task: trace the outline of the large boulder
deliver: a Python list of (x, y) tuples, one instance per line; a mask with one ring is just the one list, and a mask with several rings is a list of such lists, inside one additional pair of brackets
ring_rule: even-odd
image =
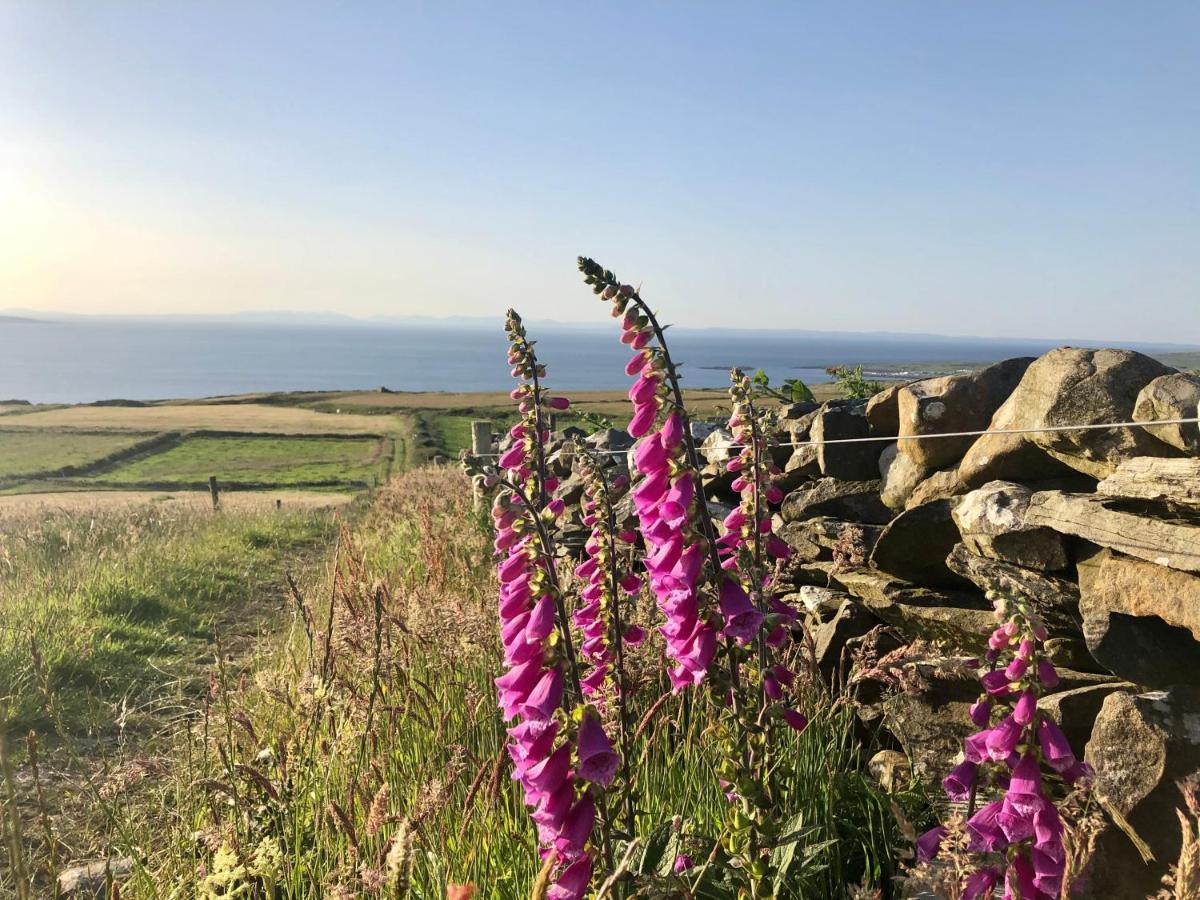
[(886, 506), (895, 511), (901, 511), (914, 491), (929, 475), (929, 471), (909, 456), (898, 454), (898, 444), (888, 444), (880, 455), (879, 462), (879, 470), (881, 478), (881, 498)]
[(1079, 606), (1080, 590), (1074, 582), (971, 553), (963, 544), (957, 544), (946, 559), (949, 569), (968, 580), (984, 592), (994, 591), (1022, 597), (1040, 614), (1048, 628), (1056, 636), (1078, 637), (1081, 633)]
[(940, 641), (949, 647), (976, 653), (985, 651), (988, 634), (996, 626), (993, 608), (981, 592), (931, 588), (918, 586), (878, 571), (860, 569), (855, 571), (838, 572), (836, 577), (839, 585), (862, 602), (865, 607), (881, 620), (893, 626), (910, 640)]
[(1101, 801), (1121, 815), (1153, 853), (1154, 861), (1146, 864), (1125, 832), (1112, 826), (1101, 834), (1092, 861), (1093, 871), (1089, 881), (1091, 895), (1099, 900), (1122, 900), (1145, 897), (1157, 890), (1169, 864), (1177, 861), (1181, 845), (1181, 831), (1175, 810), (1184, 806), (1177, 782), (1200, 769), (1200, 695), (1196, 688), (1177, 688), (1139, 695), (1115, 692), (1106, 697), (1095, 721), (1084, 759), (1096, 769), (1093, 790)]
[(586, 443), (596, 450), (607, 451), (618, 451), (630, 449), (636, 441), (624, 429), (609, 428), (594, 432), (585, 439)]
[(1137, 687), (1129, 682), (1112, 682), (1103, 684), (1096, 684), (1064, 690), (1041, 697), (1038, 702), (1038, 707), (1049, 715), (1059, 724), (1075, 753), (1081, 756), (1090, 737), (1094, 723), (1106, 698), (1115, 691), (1136, 691)]
[(1044, 571), (1053, 571), (1065, 568), (1068, 562), (1063, 536), (1048, 528), (1030, 527), (1024, 521), (1033, 491), (1023, 485), (1004, 481), (993, 481), (961, 497), (954, 506), (953, 517), (965, 546), (973, 553), (988, 558)]
[(782, 596), (780, 600), (804, 614), (814, 623), (826, 622), (834, 617), (849, 595), (843, 590), (812, 585), (800, 585), (795, 591)]
[(900, 453), (909, 456), (929, 470), (940, 469), (958, 462), (973, 442), (972, 437), (950, 437), (905, 440), (925, 436), (986, 429), (991, 417), (1017, 386), (1033, 358), (1016, 358), (997, 363), (975, 372), (927, 379), (906, 385), (898, 394)]
[(956, 468), (950, 468), (934, 472), (920, 482), (909, 495), (904, 508), (909, 509), (936, 500), (959, 496), (965, 492), (965, 487), (961, 482)]
[(805, 521), (785, 523), (780, 515), (779, 522), (774, 529), (775, 534), (791, 548), (791, 560), (802, 562), (814, 561), (828, 555), (820, 544), (816, 542), (810, 532), (804, 528)]
[(868, 399), (865, 413), (872, 436), (889, 437), (899, 435), (899, 413), (898, 400), (900, 392), (907, 384), (903, 382), (898, 382), (886, 387)]
[[(789, 430), (805, 420), (812, 421), (811, 414), (821, 408), (821, 404), (813, 400), (803, 400), (796, 403), (781, 403), (779, 409), (779, 424), (781, 428), (785, 428)], [(808, 428), (808, 425), (798, 426)]]
[[(979, 671), (972, 667), (972, 659), (956, 656), (930, 656), (905, 659), (895, 664), (884, 666), (889, 682), (903, 686), (902, 690), (883, 695), (878, 703), (868, 702), (859, 711), (860, 717), (875, 721), (876, 716), (872, 706), (881, 707), (883, 724), (902, 746), (913, 763), (914, 774), (936, 784), (961, 757), (963, 739), (978, 730), (971, 722), (969, 708), (980, 696)], [(1112, 683), (1111, 678), (1063, 670), (1060, 674), (1060, 687), (1064, 692)], [(862, 691), (861, 696), (870, 697), (870, 692)]]
[(879, 481), (859, 481), (849, 482), (831, 478), (822, 478), (809, 484), (805, 484), (785, 497), (781, 511), (784, 522), (794, 522), (818, 516), (829, 516), (847, 521), (874, 524), (886, 524), (891, 519), (891, 513), (879, 498)]
[(709, 433), (700, 444), (699, 453), (709, 465), (722, 467), (740, 453), (737, 442), (732, 433), (725, 429), (718, 427)]
[(879, 536), (870, 557), (870, 564), (877, 569), (919, 585), (956, 588), (969, 586), (969, 582), (947, 568), (946, 559), (952, 548), (959, 542), (960, 536), (953, 518), (954, 501), (945, 499), (934, 501), (905, 511), (892, 520)]
[[(1133, 414), (1133, 421), (1147, 421), (1189, 419), (1197, 419), (1200, 402), (1200, 376), (1176, 372), (1155, 378), (1141, 390), (1136, 399)], [(1159, 440), (1193, 456), (1200, 455), (1200, 426), (1194, 422), (1186, 424), (1156, 425), (1144, 426), (1145, 430)]]
[(1104, 550), (1080, 567), (1081, 596), (1079, 605), (1085, 639), (1092, 656), (1106, 668), (1121, 677), (1151, 687), (1166, 687), (1177, 684), (1200, 685), (1200, 577)]
[(952, 768), (962, 749), (962, 741), (975, 731), (969, 712), (980, 693), (977, 671), (972, 670), (963, 658), (948, 657), (905, 661), (892, 674), (896, 681), (910, 689), (895, 692), (881, 701), (883, 726), (903, 748), (912, 765), (914, 775), (930, 783), (938, 783)]
[(97, 860), (74, 865), (57, 874), (55, 896), (73, 898), (73, 900), (97, 900), (118, 895), (118, 885), (126, 879), (133, 870), (134, 862), (130, 857), (114, 858)]
[[(1036, 429), (1130, 421), (1139, 393), (1149, 382), (1173, 370), (1145, 355), (1131, 351), (1109, 349), (1095, 350), (1063, 347), (1043, 355), (1032, 364), (1006, 404), (1010, 407), (1006, 420), (1010, 428)], [(1031, 432), (1025, 437), (1061, 462), (1092, 477), (1103, 478), (1110, 474), (1122, 460), (1137, 456), (1175, 456), (1179, 452), (1136, 427)]]
[(975, 488), (994, 480), (1033, 482), (1051, 480), (1075, 473), (1075, 470), (1053, 457), (1022, 433), (1006, 433), (1019, 428), (1022, 411), (1017, 402), (1018, 391), (996, 411), (987, 427), (989, 433), (978, 437), (964, 455), (957, 468), (959, 478), (966, 487)]
[(818, 449), (817, 445), (810, 443), (800, 443), (793, 451), (784, 467), (784, 475), (792, 479), (798, 479), (807, 480), (821, 477)]
[(861, 544), (864, 554), (869, 554), (883, 530), (882, 526), (852, 522), (848, 522), (825, 516), (818, 516), (793, 523), (783, 523), (781, 516), (776, 523), (776, 531), (788, 543), (802, 547), (813, 546), (820, 552), (810, 558), (832, 559), (833, 551), (844, 545), (848, 528), (856, 531), (854, 537)]
[(836, 684), (843, 683), (851, 662), (847, 657), (847, 646), (852, 639), (863, 636), (880, 624), (880, 620), (868, 611), (862, 604), (846, 597), (842, 601), (833, 617), (812, 629), (813, 648), (816, 662), (825, 679)]
[(865, 401), (831, 401), (823, 406), (812, 422), (809, 438), (816, 447), (818, 464), (822, 475), (850, 481), (875, 479), (878, 471), (879, 443), (860, 440), (870, 436), (870, 428), (865, 414), (866, 406)]
[(779, 421), (779, 429), (786, 435), (789, 443), (796, 444), (808, 440), (812, 425), (821, 409), (820, 405), (813, 403), (808, 402), (801, 404), (792, 404), (796, 414), (783, 418)]

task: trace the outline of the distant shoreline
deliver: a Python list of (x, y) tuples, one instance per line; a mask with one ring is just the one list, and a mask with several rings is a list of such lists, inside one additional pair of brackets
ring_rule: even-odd
[[(154, 402), (163, 398), (204, 398), (225, 395), (378, 390), (477, 392), (508, 391), (511, 379), (505, 361), (505, 341), (502, 332), (467, 328), (314, 326), (292, 327), (246, 323), (236, 325), (195, 322), (63, 319), (39, 329), (29, 318), (0, 320), (0, 396), (42, 403)], [(671, 349), (687, 387), (726, 389), (731, 365), (752, 373), (762, 368), (775, 384), (797, 378), (812, 387), (830, 381), (829, 366), (863, 367), (864, 378), (881, 381), (910, 380), (969, 371), (1005, 358), (1041, 355), (1056, 346), (1053, 342), (820, 334), (671, 329)], [(624, 371), (630, 355), (610, 329), (558, 328), (532, 329), (551, 387), (567, 395), (590, 390), (627, 391), (629, 384)], [(1180, 352), (1123, 343), (1122, 347), (1147, 352), (1171, 366), (1186, 368), (1200, 367), (1200, 348)], [(18, 315), (26, 311), (11, 309), (3, 315)]]

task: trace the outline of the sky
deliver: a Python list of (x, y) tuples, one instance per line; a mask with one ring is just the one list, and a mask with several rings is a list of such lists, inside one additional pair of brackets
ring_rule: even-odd
[(0, 307), (83, 313), (221, 313), (252, 310), (330, 311), (353, 315), (493, 315), (513, 305), (528, 319), (596, 321), (605, 311), (579, 283), (574, 258), (589, 254), (634, 284), (670, 319), (682, 325), (1200, 342), (1200, 4), (1084, 2), (621, 3), (367, 3), (0, 0)]

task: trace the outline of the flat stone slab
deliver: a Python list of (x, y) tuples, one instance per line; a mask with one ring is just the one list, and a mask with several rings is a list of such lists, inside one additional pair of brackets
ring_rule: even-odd
[(1200, 458), (1173, 459), (1150, 457), (1139, 457), (1122, 462), (1115, 472), (1096, 485), (1098, 493), (1108, 496), (1151, 500), (1200, 506)]
[(1189, 520), (1177, 518), (1154, 518), (1154, 514), (1170, 515), (1164, 511), (1137, 508), (1137, 502), (1095, 495), (1066, 493), (1061, 491), (1046, 491), (1033, 494), (1026, 516), (1026, 525), (1048, 527), (1061, 533), (1075, 535), (1102, 546), (1164, 566), (1190, 572), (1200, 572), (1200, 526)]

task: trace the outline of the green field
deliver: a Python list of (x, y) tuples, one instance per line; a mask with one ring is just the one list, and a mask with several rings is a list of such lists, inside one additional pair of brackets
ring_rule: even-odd
[(58, 432), (46, 431), (0, 430), (0, 481), (32, 477), (69, 468), (86, 467), (113, 454), (125, 451), (145, 441), (153, 435), (124, 432), (74, 434), (67, 437)]
[(194, 674), (218, 629), (231, 641), (233, 634), (254, 635), (262, 619), (264, 596), (281, 596), (284, 568), (300, 565), (299, 552), (323, 543), (332, 533), (329, 513), (305, 510), (214, 516), (192, 510), (148, 507), (141, 512), (54, 514), (8, 523), (0, 532), (0, 681), (0, 734), (19, 735), (32, 727), (66, 736), (112, 733), (154, 714), (157, 706), (169, 699), (172, 683)]
[(390, 467), (393, 452), (391, 439), (381, 437), (344, 438), (253, 436), (209, 436), (201, 434), (188, 437), (178, 445), (107, 472), (86, 479), (90, 484), (127, 487), (145, 485), (203, 485), (211, 475), (228, 488), (269, 485), (278, 487), (325, 486), (356, 483), (365, 486), (384, 479)]

